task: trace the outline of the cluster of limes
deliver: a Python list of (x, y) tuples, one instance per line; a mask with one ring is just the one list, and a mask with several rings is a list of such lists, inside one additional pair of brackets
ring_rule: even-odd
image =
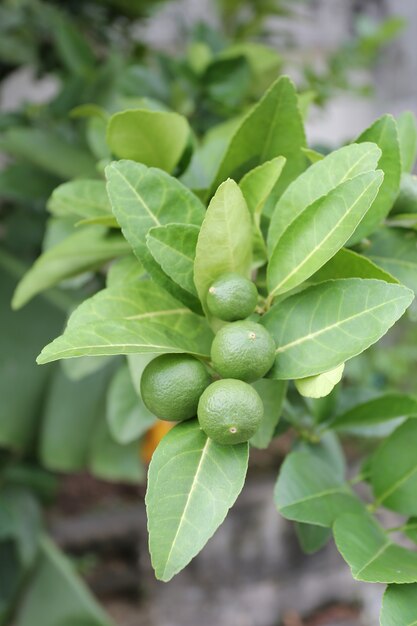
[(212, 315), (228, 323), (218, 331), (213, 341), (211, 351), (212, 368), (221, 379), (213, 381), (205, 365), (198, 359), (186, 354), (164, 354), (153, 359), (144, 370), (141, 381), (141, 392), (143, 400), (149, 410), (160, 418), (171, 421), (182, 421), (197, 416), (201, 427), (210, 438), (221, 444), (237, 444), (248, 440), (256, 433), (263, 416), (263, 403), (258, 393), (249, 383), (263, 377), (273, 365), (276, 347), (273, 338), (263, 326), (246, 318), (255, 312), (258, 296), (257, 289), (253, 282), (237, 274), (228, 273), (222, 276), (211, 285), (207, 295), (207, 307)]

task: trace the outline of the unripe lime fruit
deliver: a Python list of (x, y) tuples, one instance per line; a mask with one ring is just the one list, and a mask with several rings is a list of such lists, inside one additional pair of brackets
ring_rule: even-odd
[(262, 400), (254, 388), (242, 381), (233, 379), (223, 379), (210, 384), (202, 395), (198, 405), (198, 418), (201, 427), (208, 437), (221, 444), (235, 444), (247, 441), (255, 434), (263, 417), (264, 409)]
[(250, 382), (262, 377), (267, 373), (274, 363), (276, 346), (272, 336), (262, 325), (249, 321), (242, 321), (229, 324), (220, 329), (213, 341), (211, 351), (211, 357), (214, 369), (224, 378), (234, 378)]
[(203, 391), (210, 383), (211, 379), (204, 365), (194, 357), (184, 354), (164, 354), (152, 360), (143, 371), (140, 386), (142, 398), (147, 408), (159, 418), (169, 421), (181, 421), (191, 418), (196, 415), (199, 398)]
[(402, 173), (399, 191), (391, 212), (393, 214), (402, 214), (417, 213), (417, 177), (408, 173)]
[(228, 273), (219, 277), (210, 287), (207, 294), (207, 307), (212, 315), (224, 321), (230, 321), (241, 320), (249, 316), (254, 312), (258, 298), (258, 293), (255, 284), (247, 278), (235, 273)]

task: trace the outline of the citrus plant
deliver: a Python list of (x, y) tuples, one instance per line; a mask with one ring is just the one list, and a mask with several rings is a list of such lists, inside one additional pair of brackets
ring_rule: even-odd
[[(106, 165), (105, 179), (76, 179), (55, 189), (48, 208), (59, 220), (71, 219), (77, 230), (44, 252), (17, 287), (12, 304), (17, 308), (42, 291), (69, 278), (112, 262), (107, 273), (107, 286), (73, 310), (63, 334), (44, 348), (37, 361), (41, 364), (74, 357), (92, 357), (97, 373), (111, 359), (116, 369), (108, 398), (108, 419), (115, 436), (134, 442), (156, 417), (179, 421), (160, 442), (150, 464), (146, 499), (151, 557), (158, 578), (167, 582), (191, 561), (221, 524), (244, 485), (250, 448), (266, 448), (274, 437), (290, 436), (294, 446), (281, 467), (273, 497), (280, 514), (295, 522), (301, 544), (308, 553), (319, 549), (333, 532), (336, 545), (358, 580), (388, 584), (381, 620), (383, 626), (416, 621), (417, 553), (396, 543), (377, 515), (385, 508), (399, 514), (398, 530), (415, 541), (416, 489), (417, 398), (397, 391), (355, 401), (361, 395), (343, 394), (343, 373), (359, 355), (382, 338), (411, 305), (417, 288), (415, 214), (391, 213), (404, 176), (413, 168), (416, 151), (416, 127), (412, 115), (383, 116), (350, 143), (324, 157), (307, 146), (297, 94), (291, 80), (281, 76), (242, 119), (218, 141), (190, 142), (191, 130), (185, 118), (171, 112), (136, 109), (114, 114), (107, 122), (107, 150), (117, 158)], [(365, 461), (359, 474), (348, 480), (339, 436), (346, 432), (359, 435), (385, 423), (388, 436)], [(372, 496), (361, 498), (353, 485), (367, 483)], [(113, 360), (116, 355), (127, 357), (127, 365)]]

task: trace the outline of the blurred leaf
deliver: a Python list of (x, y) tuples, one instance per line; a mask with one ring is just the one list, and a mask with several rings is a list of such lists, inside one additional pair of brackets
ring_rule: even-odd
[(365, 249), (364, 254), (381, 267), (390, 273), (405, 285), (417, 293), (417, 234), (400, 229), (388, 228), (381, 228), (370, 237), (370, 245)]
[(109, 226), (118, 226), (118, 225), (111, 211), (111, 206), (108, 198), (104, 181), (92, 180), (78, 180), (65, 183), (57, 187), (53, 192), (48, 202), (47, 208), (51, 214), (61, 217), (76, 215), (86, 221), (94, 220)]
[(406, 111), (397, 117), (397, 121), (398, 133), (402, 168), (402, 172), (412, 172), (416, 158), (417, 152), (417, 130), (416, 119), (413, 113), (409, 111)]
[(383, 626), (414, 626), (417, 622), (417, 605), (416, 601), (417, 595), (417, 584), (408, 584), (404, 585), (390, 585), (385, 592), (383, 600), (380, 625)]

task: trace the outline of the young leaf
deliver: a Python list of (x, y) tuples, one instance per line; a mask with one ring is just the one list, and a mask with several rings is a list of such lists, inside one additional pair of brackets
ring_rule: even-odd
[(281, 381), (263, 378), (253, 383), (253, 387), (257, 390), (264, 404), (264, 415), (260, 425), (257, 431), (250, 441), (250, 444), (256, 448), (263, 449), (267, 448), (274, 435), (275, 429), (281, 416), (282, 406), (284, 402), (287, 390), (287, 385), (286, 381)]
[(297, 521), (326, 527), (331, 526), (338, 515), (348, 511), (362, 511), (363, 505), (343, 480), (333, 472), (331, 466), (317, 457), (305, 452), (292, 452), (286, 458), (281, 469), (274, 493), (274, 500), (279, 511), (285, 518)]
[(110, 148), (118, 159), (130, 159), (144, 164), (149, 167), (157, 167), (170, 173), (180, 160), (189, 139), (190, 131), (187, 119), (175, 112), (155, 111), (142, 109), (124, 111), (114, 114), (109, 121), (107, 131), (107, 141)]
[(396, 393), (389, 393), (362, 403), (358, 404), (344, 412), (337, 415), (327, 422), (326, 426), (336, 430), (343, 430), (351, 428), (365, 427), (391, 420), (396, 418), (414, 415), (417, 416), (417, 398), (408, 395)]
[(247, 276), (250, 270), (252, 257), (251, 243), (252, 239), (252, 228), (250, 215), (242, 193), (235, 181), (229, 179), (218, 188), (209, 205), (198, 237), (194, 267), (194, 280), (200, 300), (205, 308), (207, 292), (213, 281), (221, 275), (227, 272), (236, 272)]
[(13, 308), (17, 309), (21, 307), (36, 295), (68, 278), (90, 269), (95, 269), (101, 266), (104, 262), (129, 252), (129, 246), (120, 233), (108, 234), (105, 228), (100, 226), (89, 226), (71, 235), (56, 245), (46, 250), (36, 261), (17, 286), (12, 302)]
[(266, 201), (276, 184), (281, 174), (286, 161), (284, 157), (280, 156), (265, 162), (251, 170), (241, 179), (239, 186), (245, 198), (249, 210), (254, 219), (255, 223), (259, 226), (260, 216), (263, 208)]
[(329, 394), (340, 381), (342, 377), (344, 369), (344, 362), (342, 364), (331, 370), (318, 375), (295, 380), (295, 385), (299, 393), (303, 396), (313, 398), (320, 398)]
[(417, 234), (402, 229), (386, 228), (382, 228), (372, 235), (370, 239), (370, 246), (365, 249), (364, 254), (416, 293), (417, 293)]
[(384, 531), (374, 519), (367, 513), (360, 514), (344, 514), (336, 519), (333, 529), (336, 544), (339, 551), (352, 570), (353, 577), (357, 580), (376, 583), (410, 583), (417, 582), (417, 554), (409, 551), (391, 542)]
[(410, 419), (395, 430), (381, 445), (373, 456), (371, 466), (371, 481), (374, 493), (378, 504), (407, 515), (417, 515), (417, 500), (415, 496), (417, 489), (417, 459), (416, 455), (417, 439), (417, 420)]
[(147, 280), (143, 280), (137, 283), (129, 282), (117, 288), (103, 290), (80, 305), (71, 316), (64, 334), (46, 347), (38, 358), (38, 363), (44, 363), (62, 358), (87, 355), (131, 354), (138, 353), (189, 352), (202, 357), (209, 357), (213, 335), (206, 321), (183, 306), (154, 282)]
[(149, 469), (146, 503), (148, 518), (149, 540), (152, 563), (158, 579), (167, 581), (187, 565), (190, 561), (203, 547), (224, 519), (243, 487), (248, 464), (248, 444), (221, 446), (205, 436), (196, 420), (180, 423), (164, 437), (153, 456)]
[(301, 150), (306, 144), (303, 123), (298, 107), (297, 95), (293, 84), (287, 76), (281, 76), (268, 90), (258, 104), (254, 106), (243, 120), (233, 136), (222, 160), (211, 188), (213, 194), (219, 184), (229, 177), (239, 180), (246, 172), (254, 167), (279, 156), (286, 157), (286, 164), (274, 193), (279, 194), (305, 167), (305, 157)]
[(389, 283), (398, 283), (399, 281), (386, 271), (364, 256), (346, 248), (342, 248), (338, 253), (308, 279), (310, 283), (320, 283), (331, 279), (352, 278), (362, 278), (382, 280)]
[(50, 213), (56, 216), (63, 217), (75, 215), (83, 219), (84, 223), (93, 221), (99, 223), (110, 226), (117, 226), (117, 222), (111, 212), (111, 206), (108, 198), (104, 181), (94, 180), (75, 180), (63, 184), (57, 187), (53, 192), (48, 202), (47, 207)]
[(270, 297), (289, 291), (308, 278), (331, 258), (346, 242), (354, 231), (373, 202), (382, 181), (382, 173), (378, 171), (365, 173), (343, 183), (337, 187), (326, 196), (316, 201), (294, 220), (279, 239), (268, 264), (267, 279)]
[(398, 585), (394, 584), (389, 586), (386, 590), (383, 598), (383, 602), (380, 620), (380, 626), (417, 626), (417, 584), (408, 584)]
[(111, 435), (119, 444), (126, 444), (137, 440), (155, 421), (155, 416), (149, 412), (143, 403), (141, 397), (137, 394), (132, 382), (131, 375), (128, 366), (124, 364), (115, 374), (110, 384), (107, 395), (107, 408), (106, 415)]
[(381, 338), (403, 313), (413, 300), (413, 293), (403, 286), (376, 280), (352, 278), (330, 281), (313, 286), (278, 303), (260, 320), (273, 335), (277, 346), (275, 363), (269, 374), (270, 377), (280, 379), (302, 378), (328, 371), (360, 353)]
[(324, 196), (343, 183), (362, 174), (375, 170), (381, 154), (380, 150), (375, 144), (369, 143), (355, 144), (343, 147), (333, 152), (320, 161), (310, 167), (290, 184), (279, 200), (273, 212), (268, 233), (268, 250), (272, 252), (281, 236), (291, 223), (312, 204), (320, 198)]
[(177, 224), (169, 224), (165, 226), (154, 227), (149, 230), (146, 240), (147, 246), (156, 262), (160, 265), (165, 273), (175, 282), (188, 292), (197, 296), (197, 292), (194, 283), (193, 275), (194, 271), (194, 262), (199, 231), (198, 227), (193, 225)]
[(395, 119), (390, 115), (385, 115), (379, 119), (357, 138), (357, 142), (375, 142), (383, 152), (377, 166), (384, 172), (384, 179), (377, 196), (370, 209), (355, 232), (350, 241), (351, 244), (358, 242), (365, 237), (372, 233), (388, 214), (393, 204), (399, 189), (401, 173), (401, 161), (397, 127)]
[(404, 111), (397, 119), (398, 136), (401, 158), (402, 171), (405, 172), (411, 173), (416, 159), (417, 149), (417, 129), (416, 120), (414, 114), (409, 111)]

